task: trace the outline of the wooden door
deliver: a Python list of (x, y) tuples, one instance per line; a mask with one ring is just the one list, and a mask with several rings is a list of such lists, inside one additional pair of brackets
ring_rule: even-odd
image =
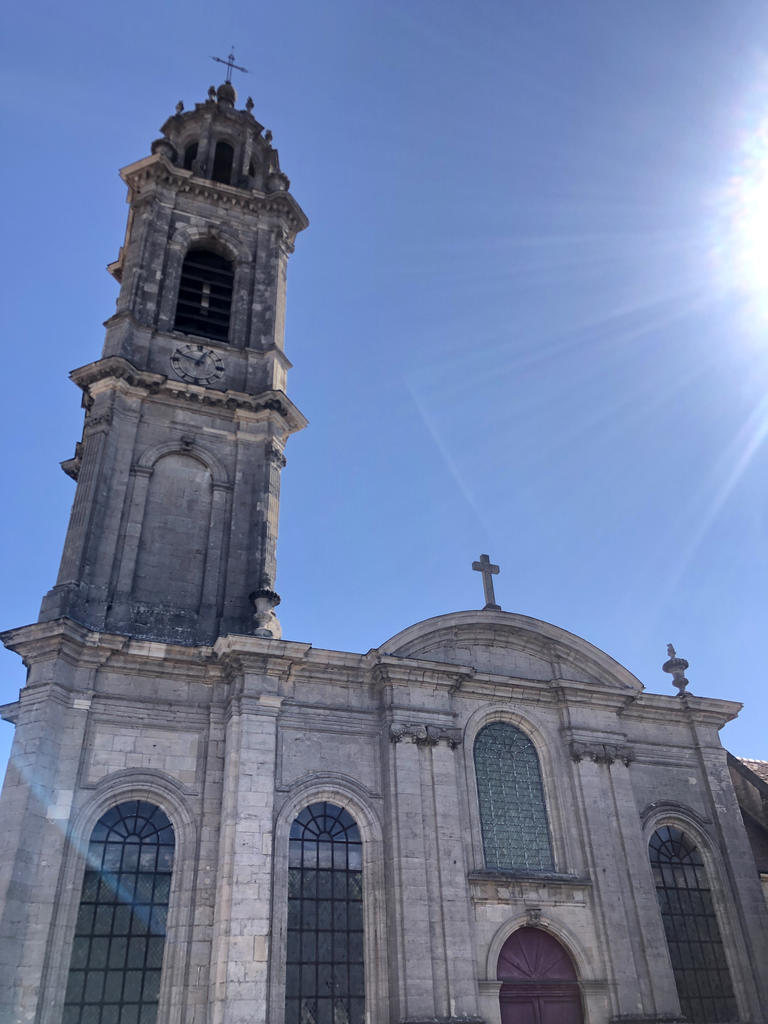
[(507, 940), (500, 953), (496, 977), (501, 981), (500, 1002), (502, 1024), (583, 1024), (580, 992), (573, 963), (568, 953), (554, 937), (540, 929), (527, 927), (518, 930)]

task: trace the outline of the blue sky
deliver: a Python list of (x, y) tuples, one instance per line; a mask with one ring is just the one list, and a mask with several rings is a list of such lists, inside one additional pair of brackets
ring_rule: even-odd
[[(287, 352), (294, 363), (288, 391), (311, 425), (289, 442), (283, 488), (277, 582), (284, 635), (322, 647), (366, 651), (413, 621), (482, 604), (481, 580), (469, 567), (482, 551), (501, 564), (496, 595), (503, 608), (545, 619), (586, 638), (627, 666), (653, 692), (674, 693), (661, 668), (668, 640), (690, 661), (691, 691), (745, 702), (746, 710), (722, 735), (735, 754), (766, 758), (764, 669), (756, 659), (766, 634), (768, 547), (768, 18), (764, 3), (693, 0), (630, 2), (286, 2), (280, 4), (17, 4), (3, 44), (2, 76), (5, 316), (3, 438), (6, 497), (2, 504), (3, 628), (35, 621), (42, 595), (54, 582), (74, 486), (58, 467), (80, 437), (82, 414), (68, 371), (98, 357), (118, 287), (104, 270), (121, 245), (127, 208), (117, 169), (143, 156), (178, 100), (191, 107), (222, 74), (208, 57), (230, 50), (251, 73), (234, 77), (241, 103), (252, 94), (257, 118), (271, 129), (293, 192), (311, 218), (290, 265)], [(0, 659), (0, 696), (13, 700), (25, 675), (17, 657)]]

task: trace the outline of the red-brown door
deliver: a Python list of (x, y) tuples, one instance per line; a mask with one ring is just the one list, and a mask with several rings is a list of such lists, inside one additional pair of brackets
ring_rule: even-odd
[(497, 978), (503, 982), (500, 992), (501, 1024), (583, 1024), (580, 992), (573, 963), (568, 953), (554, 937), (540, 929), (525, 927), (513, 933), (501, 949), (497, 969)]

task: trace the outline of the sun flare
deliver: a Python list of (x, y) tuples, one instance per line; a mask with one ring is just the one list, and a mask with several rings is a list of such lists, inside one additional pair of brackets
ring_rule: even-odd
[(728, 224), (719, 249), (722, 266), (731, 287), (744, 296), (753, 314), (757, 315), (761, 325), (768, 321), (768, 118), (763, 120), (745, 141), (740, 154), (738, 171), (732, 177), (727, 188), (726, 205)]

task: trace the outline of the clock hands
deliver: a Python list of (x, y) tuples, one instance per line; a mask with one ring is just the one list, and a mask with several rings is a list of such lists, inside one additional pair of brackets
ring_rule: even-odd
[(224, 375), (224, 364), (215, 352), (200, 345), (189, 345), (176, 349), (171, 358), (172, 365), (178, 376), (190, 382), (197, 384), (204, 382), (211, 383)]

